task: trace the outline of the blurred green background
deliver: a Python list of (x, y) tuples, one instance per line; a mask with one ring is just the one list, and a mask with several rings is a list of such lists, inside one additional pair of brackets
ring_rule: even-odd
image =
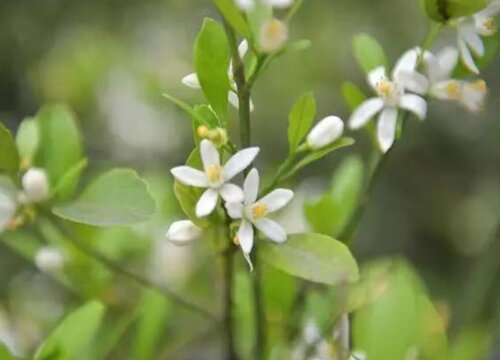
[[(165, 91), (191, 103), (202, 101), (202, 93), (186, 88), (179, 81), (192, 70), (192, 44), (204, 16), (218, 17), (209, 0), (99, 0), (74, 1), (52, 0), (1, 0), (0, 5), (0, 120), (14, 131), (23, 118), (34, 114), (44, 104), (60, 102), (70, 105), (77, 115), (94, 171), (116, 164), (134, 167), (149, 180), (162, 212), (151, 222), (134, 228), (102, 231), (91, 238), (100, 250), (162, 283), (172, 284), (203, 304), (216, 307), (218, 299), (209, 295), (211, 286), (205, 249), (178, 249), (164, 244), (163, 234), (171, 221), (182, 217), (172, 195), (168, 169), (183, 162), (192, 148), (190, 119), (160, 95)], [(490, 97), (482, 115), (471, 115), (454, 104), (430, 103), (430, 117), (423, 124), (411, 120), (404, 137), (391, 156), (375, 188), (374, 196), (362, 222), (353, 253), (361, 263), (379, 256), (404, 255), (417, 268), (442, 313), (448, 315), (448, 327), (451, 338), (467, 326), (488, 326), (494, 339), (489, 358), (500, 359), (500, 336), (495, 321), (500, 318), (500, 240), (491, 237), (500, 217), (500, 60), (498, 56), (482, 75), (489, 85)], [(313, 90), (318, 102), (318, 118), (334, 113), (346, 120), (350, 113), (341, 96), (341, 83), (350, 80), (367, 89), (363, 74), (355, 62), (351, 49), (352, 35), (367, 31), (381, 42), (393, 63), (402, 52), (422, 42), (428, 24), (416, 0), (307, 0), (291, 24), (290, 38), (312, 40), (311, 49), (282, 57), (274, 63), (257, 83), (252, 97), (256, 108), (252, 120), (253, 142), (263, 150), (257, 165), (266, 172), (286, 157), (286, 132), (288, 112), (295, 100), (306, 91)], [(11, 247), (0, 242), (0, 338), (20, 355), (30, 353), (68, 307), (76, 303), (78, 297), (14, 253)], [(220, 343), (216, 332), (211, 331), (187, 346), (183, 343), (196, 317), (174, 311), (168, 303), (159, 307), (158, 324), (154, 324), (155, 316), (140, 318), (156, 336), (136, 340), (130, 327), (123, 325), (122, 339), (134, 338), (132, 346), (124, 339), (108, 352), (109, 359), (144, 358), (174, 358), (217, 359)], [(122, 317), (123, 309), (148, 307), (149, 302), (163, 302), (157, 296), (139, 292), (118, 279), (109, 286), (107, 271), (97, 267), (93, 275), (76, 263), (71, 270), (80, 281), (79, 290), (86, 297), (98, 296), (114, 306), (109, 324), (136, 322)], [(289, 231), (303, 230), (307, 225), (301, 213), (301, 201), (313, 198), (326, 186), (341, 158), (354, 151), (368, 159), (369, 143), (361, 133), (356, 133), (357, 145), (340, 151), (302, 172), (295, 185), (298, 195), (290, 212)], [(454, 33), (446, 30), (435, 46), (454, 43)], [(196, 287), (186, 285), (186, 280), (195, 277)], [(236, 124), (229, 130), (236, 134)]]

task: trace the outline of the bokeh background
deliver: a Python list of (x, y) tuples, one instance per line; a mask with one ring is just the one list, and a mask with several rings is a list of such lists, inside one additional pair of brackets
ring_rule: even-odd
[[(0, 5), (0, 120), (14, 131), (23, 118), (34, 115), (43, 104), (66, 103), (75, 111), (84, 136), (84, 143), (92, 163), (91, 172), (117, 164), (135, 168), (149, 180), (162, 212), (151, 222), (129, 230), (119, 229), (96, 233), (92, 240), (102, 251), (158, 281), (181, 289), (205, 304), (216, 306), (218, 299), (205, 294), (211, 287), (210, 273), (203, 270), (210, 260), (202, 249), (176, 249), (164, 243), (163, 234), (171, 221), (182, 217), (173, 199), (168, 169), (183, 162), (192, 148), (190, 119), (160, 95), (165, 91), (193, 104), (202, 100), (202, 93), (184, 87), (179, 80), (192, 70), (192, 45), (204, 16), (218, 17), (211, 2), (204, 0), (97, 0), (75, 1), (53, 0), (1, 0)], [(362, 221), (353, 254), (363, 263), (378, 256), (404, 255), (417, 268), (447, 321), (451, 337), (466, 325), (487, 325), (493, 339), (490, 359), (500, 358), (500, 334), (495, 324), (500, 317), (500, 239), (492, 236), (500, 216), (500, 57), (482, 73), (491, 93), (482, 114), (474, 115), (453, 104), (430, 103), (430, 115), (424, 123), (409, 122), (405, 136), (391, 156), (375, 188), (373, 199)], [(351, 40), (358, 32), (368, 32), (382, 43), (392, 63), (405, 50), (420, 43), (428, 26), (417, 0), (307, 0), (291, 24), (291, 39), (312, 39), (311, 49), (282, 57), (274, 63), (256, 85), (252, 98), (256, 107), (252, 120), (253, 142), (263, 149), (257, 166), (269, 171), (286, 156), (286, 132), (288, 112), (296, 99), (305, 92), (313, 89), (318, 103), (318, 118), (333, 113), (346, 119), (350, 112), (342, 99), (341, 84), (349, 79), (367, 90), (363, 74), (353, 58)], [(10, 246), (0, 242), (0, 339), (21, 355), (30, 353), (66, 310), (77, 302), (77, 296), (17, 254)], [(210, 330), (187, 347), (182, 344), (197, 318), (179, 312), (168, 301), (161, 309), (158, 338), (137, 340), (131, 345), (126, 339), (105, 353), (111, 359), (139, 358), (141, 346), (152, 349), (151, 358), (217, 358), (221, 340)], [(147, 307), (149, 302), (163, 302), (153, 295), (148, 297), (98, 266), (90, 275), (78, 261), (70, 270), (81, 279), (84, 297), (99, 296), (115, 306), (109, 320), (118, 322), (123, 309)], [(369, 144), (361, 134), (355, 134), (357, 145), (338, 152), (300, 174), (296, 184), (299, 194), (292, 208), (294, 221), (287, 225), (293, 231), (308, 227), (301, 214), (301, 202), (318, 194), (331, 177), (339, 160), (353, 151), (368, 159)], [(444, 31), (436, 45), (454, 43), (453, 31)], [(133, 338), (134, 321), (123, 332), (123, 339)], [(190, 285), (194, 275), (197, 286)], [(230, 130), (236, 134), (236, 124)]]

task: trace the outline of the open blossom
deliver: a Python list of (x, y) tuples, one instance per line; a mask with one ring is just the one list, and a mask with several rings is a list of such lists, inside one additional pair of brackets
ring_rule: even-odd
[(47, 199), (49, 196), (49, 185), (48, 178), (46, 173), (43, 169), (35, 168), (30, 168), (23, 176), (22, 178), (23, 194), (27, 202), (40, 202)]
[(417, 63), (418, 53), (413, 49), (404, 54), (398, 61), (393, 71), (391, 79), (386, 75), (386, 71), (384, 67), (379, 67), (371, 71), (368, 75), (368, 82), (377, 95), (365, 101), (354, 111), (349, 120), (349, 125), (351, 129), (358, 129), (364, 126), (373, 117), (377, 114), (379, 114), (377, 126), (377, 140), (382, 151), (385, 152), (391, 147), (394, 141), (399, 108), (412, 112), (421, 120), (425, 119), (427, 111), (427, 103), (421, 96), (414, 94), (406, 93), (407, 90), (419, 93), (425, 92), (427, 85), (427, 81), (423, 75), (419, 74), (414, 71)]
[(479, 70), (470, 51), (478, 57), (484, 56), (485, 50), (481, 36), (492, 36), (497, 30), (495, 25), (494, 18), (500, 10), (500, 0), (494, 0), (484, 9), (470, 16), (458, 19), (457, 28), (457, 40), (461, 55), (462, 61), (467, 68), (474, 73), (478, 74)]
[(286, 24), (280, 20), (276, 19), (272, 19), (264, 23), (261, 27), (259, 33), (259, 45), (262, 51), (269, 53), (274, 52), (280, 50), (284, 46), (288, 39), (288, 28)]
[(15, 214), (16, 208), (16, 203), (10, 198), (8, 194), (4, 193), (0, 190), (0, 234), (6, 228), (9, 222)]
[(309, 133), (307, 137), (307, 143), (312, 150), (317, 150), (331, 144), (332, 143), (342, 136), (344, 125), (342, 121), (339, 117), (335, 116), (329, 116), (319, 121)]
[[(294, 0), (263, 0), (263, 3), (266, 4), (271, 7), (276, 8), (286, 8), (290, 6), (294, 3)], [(250, 11), (255, 7), (256, 3), (257, 0), (235, 0), (236, 5), (243, 11)]]
[(281, 243), (287, 240), (287, 234), (283, 228), (276, 222), (268, 218), (267, 215), (284, 207), (290, 202), (294, 195), (293, 191), (286, 189), (276, 189), (262, 198), (257, 200), (259, 185), (259, 176), (258, 172), (255, 168), (250, 171), (245, 179), (243, 187), (244, 197), (243, 202), (226, 202), (226, 208), (230, 217), (234, 219), (242, 219), (236, 237), (235, 242), (239, 244), (250, 266), (252, 267), (249, 256), (253, 246), (254, 240), (254, 226), (270, 239), (275, 242)]
[(188, 220), (180, 220), (172, 223), (167, 231), (166, 236), (166, 240), (176, 245), (185, 245), (200, 238), (202, 234), (202, 229), (195, 225), (192, 221)]
[(202, 217), (210, 214), (216, 207), (219, 195), (227, 202), (238, 202), (243, 200), (243, 192), (241, 188), (228, 182), (247, 167), (253, 162), (259, 151), (259, 147), (253, 147), (244, 149), (236, 153), (228, 160), (224, 166), (221, 166), (219, 153), (216, 147), (211, 141), (205, 139), (200, 142), (200, 151), (204, 172), (189, 166), (181, 166), (171, 169), (171, 172), (178, 181), (186, 185), (203, 188), (207, 188), (198, 201), (196, 205), (196, 216)]
[[(234, 80), (233, 71), (233, 66), (231, 60), (228, 70), (228, 74), (232, 90), (229, 90), (228, 95), (228, 102), (236, 108), (239, 108), (239, 100), (237, 95), (233, 89), (236, 89), (237, 86)], [(198, 77), (196, 73), (192, 73), (187, 75), (182, 79), (182, 83), (188, 87), (199, 90), (201, 87)], [(241, 59), (243, 59), (246, 54), (248, 50), (248, 42), (244, 39), (240, 44), (238, 48), (238, 52)], [(250, 111), (253, 111), (254, 107), (253, 103), (250, 99)]]

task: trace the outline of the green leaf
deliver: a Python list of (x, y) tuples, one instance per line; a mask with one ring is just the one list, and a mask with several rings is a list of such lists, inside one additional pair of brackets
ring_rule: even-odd
[(17, 148), (14, 140), (10, 131), (0, 122), (0, 173), (3, 172), (14, 178), (19, 170), (19, 156)]
[(492, 341), (492, 333), (491, 329), (479, 327), (473, 327), (462, 330), (461, 332), (457, 337), (453, 344), (450, 359), (453, 360), (473, 360), (485, 358)]
[(88, 161), (86, 157), (71, 167), (62, 177), (52, 191), (52, 195), (56, 196), (60, 199), (66, 199), (72, 196), (76, 189), (80, 178), (82, 173), (88, 165)]
[(387, 58), (383, 49), (381, 45), (374, 38), (364, 32), (355, 36), (353, 40), (354, 55), (358, 63), (364, 71), (365, 73), (369, 73), (372, 70), (380, 66), (383, 66), (387, 68)]
[(21, 160), (27, 164), (31, 163), (36, 154), (40, 143), (40, 139), (37, 121), (35, 118), (27, 118), (22, 121), (18, 129), (16, 136), (16, 142), (19, 153)]
[(217, 7), (225, 19), (239, 34), (245, 38), (249, 39), (251, 36), (249, 27), (247, 23), (242, 15), (240, 11), (235, 4), (233, 0), (214, 0)]
[(358, 277), (358, 270), (357, 265), (348, 248), (340, 242), (328, 236), (314, 233), (291, 234), (285, 243), (279, 244), (268, 242), (260, 243), (258, 249), (259, 255), (266, 263), (294, 276), (314, 282), (334, 285), (356, 281)]
[(50, 359), (65, 360), (70, 360), (87, 359), (88, 350), (92, 343), (100, 326), (105, 309), (103, 305), (95, 300), (84, 305), (64, 318), (59, 325), (42, 344), (37, 351), (34, 360), (46, 360)]
[(204, 124), (208, 126), (209, 126), (209, 123), (197, 112), (189, 105), (181, 100), (171, 95), (164, 93), (163, 96), (169, 100), (183, 110), (194, 119), (199, 124)]
[(310, 128), (314, 119), (316, 112), (316, 104), (314, 96), (312, 92), (308, 92), (302, 96), (295, 104), (292, 109), (289, 116), (288, 136), (289, 144), (289, 150), (291, 154), (296, 150), (302, 140)]
[(342, 84), (342, 93), (345, 100), (351, 111), (354, 111), (359, 105), (365, 101), (366, 97), (364, 93), (360, 89), (358, 86), (351, 82), (347, 81)]
[(49, 175), (51, 184), (57, 184), (64, 174), (83, 158), (81, 139), (74, 115), (67, 107), (60, 105), (54, 106), (44, 107), (37, 115), (37, 119), (40, 137), (40, 147), (37, 153), (36, 164), (46, 169)]
[(147, 220), (154, 214), (156, 206), (148, 191), (146, 183), (140, 179), (135, 171), (128, 169), (115, 169), (107, 172), (100, 176), (85, 188), (80, 196), (73, 202), (66, 204), (55, 206), (53, 209), (53, 213), (61, 218), (89, 225), (106, 227), (111, 226), (128, 225)]
[(228, 93), (230, 86), (229, 81), (228, 70), (230, 59), (229, 47), (225, 33), (221, 25), (212, 19), (206, 18), (196, 39), (194, 49), (195, 69), (202, 89), (206, 98), (220, 119), (225, 119), (227, 110), (228, 97)]
[(0, 360), (15, 360), (16, 358), (11, 354), (6, 346), (1, 342), (0, 343)]
[(435, 21), (445, 23), (451, 19), (471, 15), (485, 8), (489, 4), (489, 0), (422, 0), (421, 3), (424, 9), (430, 18)]

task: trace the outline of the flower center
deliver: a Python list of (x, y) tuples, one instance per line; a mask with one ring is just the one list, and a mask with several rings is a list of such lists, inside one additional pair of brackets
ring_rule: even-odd
[(268, 209), (266, 205), (261, 203), (256, 203), (258, 204), (254, 204), (251, 209), (252, 216), (254, 219), (258, 219), (264, 217), (267, 213)]
[(461, 88), (457, 81), (450, 81), (445, 87), (445, 91), (449, 96), (453, 98), (457, 98), (459, 97), (461, 92)]
[(484, 29), (485, 29), (490, 32), (496, 31), (495, 30), (495, 22), (493, 18), (489, 17), (484, 20), (482, 26), (483, 24)]
[(376, 85), (376, 89), (379, 96), (384, 99), (384, 100), (393, 102), (397, 100), (398, 96), (400, 95), (400, 91), (399, 87), (395, 82), (388, 80), (382, 80)]
[(483, 80), (477, 80), (477, 81), (473, 83), (474, 88), (479, 91), (483, 93), (485, 93), (487, 90), (487, 86), (485, 81)]
[(213, 183), (219, 182), (221, 179), (222, 168), (218, 165), (211, 165), (207, 167), (206, 172), (207, 177), (210, 182)]

